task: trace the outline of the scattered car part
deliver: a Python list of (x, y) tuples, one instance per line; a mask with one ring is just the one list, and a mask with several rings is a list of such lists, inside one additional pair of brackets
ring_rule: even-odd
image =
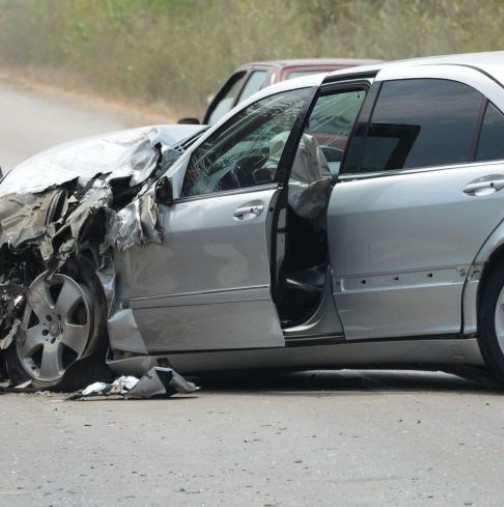
[(139, 379), (132, 376), (122, 376), (118, 378), (111, 383), (100, 382), (96, 382), (83, 389), (77, 391), (67, 398), (69, 400), (76, 400), (89, 397), (106, 396), (121, 396), (127, 399), (147, 399), (155, 397), (169, 397), (175, 394), (191, 394), (200, 389), (194, 383), (187, 381), (180, 375), (170, 368), (154, 367), (148, 371)]

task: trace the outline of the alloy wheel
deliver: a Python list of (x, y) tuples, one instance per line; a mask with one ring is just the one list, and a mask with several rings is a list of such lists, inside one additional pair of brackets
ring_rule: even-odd
[(21, 326), (21, 331), (16, 344), (19, 359), (23, 367), (32, 379), (44, 382), (52, 382), (62, 378), (67, 368), (74, 362), (82, 357), (92, 332), (92, 302), (86, 287), (78, 283), (72, 278), (63, 274), (56, 274), (50, 280), (43, 274), (34, 280), (28, 290), (26, 307)]

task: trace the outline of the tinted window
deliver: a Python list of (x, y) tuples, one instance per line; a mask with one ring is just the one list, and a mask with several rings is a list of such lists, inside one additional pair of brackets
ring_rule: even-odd
[[(219, 130), (194, 151), (189, 162), (181, 196), (190, 196), (206, 194), (266, 184), (274, 181), (276, 171), (284, 146), (279, 149), (276, 141), (280, 135), (289, 135), (295, 121), (301, 111), (306, 105), (306, 100), (311, 94), (310, 88), (282, 93), (268, 97), (251, 105), (237, 114)], [(275, 156), (271, 155), (274, 147)]]
[(266, 77), (267, 71), (254, 71), (251, 75), (246, 84), (240, 96), (239, 101), (240, 102), (251, 96), (254, 93), (261, 89), (262, 86)]
[(488, 103), (483, 122), (477, 150), (476, 159), (481, 161), (488, 160), (504, 159), (504, 115), (494, 106), (490, 103)]
[(465, 162), (469, 160), (476, 123), (483, 98), (481, 94), (467, 85), (447, 80), (417, 79), (416, 80), (394, 81), (384, 83), (380, 93), (368, 128), (358, 128), (358, 136), (365, 136), (365, 143), (355, 142), (351, 148), (359, 149), (359, 153), (348, 153), (345, 172), (375, 171), (432, 166)]

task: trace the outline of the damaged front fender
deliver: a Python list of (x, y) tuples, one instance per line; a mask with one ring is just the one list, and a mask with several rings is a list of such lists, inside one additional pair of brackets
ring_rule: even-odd
[(75, 143), (70, 143), (43, 153), (14, 168), (0, 183), (0, 251), (4, 253), (0, 263), (0, 348), (7, 348), (16, 337), (18, 329), (22, 326), (25, 294), (31, 284), (41, 272), (46, 271), (48, 278), (63, 266), (73, 255), (84, 255), (92, 261), (106, 297), (109, 328), (111, 332), (138, 333), (133, 317), (124, 319), (124, 310), (115, 307), (116, 281), (114, 265), (114, 252), (125, 250), (135, 245), (161, 242), (163, 233), (161, 228), (158, 207), (154, 197), (156, 181), (182, 153), (179, 141), (199, 130), (201, 126), (178, 125), (171, 127), (151, 127), (116, 133)]

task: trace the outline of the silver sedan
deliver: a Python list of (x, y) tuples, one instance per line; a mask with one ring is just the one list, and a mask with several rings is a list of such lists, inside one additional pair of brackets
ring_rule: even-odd
[(504, 191), (504, 53), (480, 53), (384, 63), (302, 78), (272, 86), (246, 100), (209, 129), (198, 126), (162, 126), (117, 133), (53, 149), (18, 166), (0, 182), (1, 343), (8, 372), (15, 383), (29, 378), (39, 387), (62, 387), (67, 376), (80, 364), (104, 363), (118, 373), (141, 374), (154, 365), (170, 366), (182, 373), (259, 368), (297, 369), (358, 367), (463, 368), (486, 369), (504, 382)]

